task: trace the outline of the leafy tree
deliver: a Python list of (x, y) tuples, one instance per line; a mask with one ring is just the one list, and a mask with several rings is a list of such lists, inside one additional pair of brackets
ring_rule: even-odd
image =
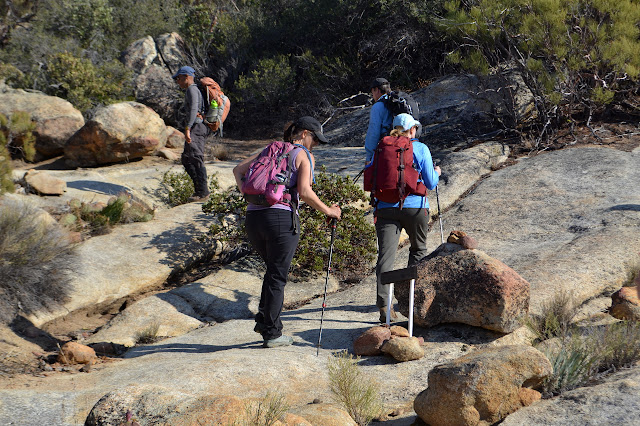
[(38, 4), (38, 0), (5, 0), (0, 5), (0, 46), (6, 45), (10, 39), (12, 30), (18, 26), (19, 26), (29, 22), (35, 17)]
[(632, 0), (609, 1), (605, 0), (530, 0), (523, 2), (508, 0), (468, 0), (463, 2), (451, 1), (446, 3), (447, 17), (441, 21), (441, 28), (460, 43), (449, 55), (449, 60), (471, 71), (485, 73), (497, 66), (509, 64), (522, 71), (528, 84), (540, 101), (538, 107), (545, 124), (544, 131), (549, 123), (558, 126), (577, 113), (586, 115), (588, 125), (594, 113), (601, 111), (608, 105), (624, 98), (630, 90), (636, 89), (640, 70), (640, 27), (640, 4)]
[(48, 93), (65, 98), (81, 111), (86, 111), (94, 106), (112, 103), (124, 98), (128, 95), (127, 86), (128, 73), (119, 62), (112, 62), (99, 67), (94, 66), (89, 60), (76, 57), (68, 53), (60, 53), (50, 57), (47, 73), (47, 78), (50, 83)]

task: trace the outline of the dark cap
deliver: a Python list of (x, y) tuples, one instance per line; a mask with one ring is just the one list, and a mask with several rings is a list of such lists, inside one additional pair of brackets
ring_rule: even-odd
[(378, 88), (384, 85), (389, 85), (389, 81), (384, 78), (383, 78), (380, 77), (375, 79), (371, 82), (370, 89), (377, 88)]
[(195, 76), (195, 71), (192, 67), (188, 66), (183, 66), (174, 74), (172, 78), (175, 79), (179, 76), (184, 75)]
[(322, 126), (320, 122), (314, 118), (310, 116), (304, 116), (294, 121), (293, 126), (297, 129), (303, 129), (312, 131), (321, 143), (328, 143), (328, 141), (324, 135)]

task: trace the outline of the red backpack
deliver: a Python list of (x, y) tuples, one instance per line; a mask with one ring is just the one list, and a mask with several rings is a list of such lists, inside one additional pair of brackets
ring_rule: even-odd
[[(270, 206), (280, 202), (287, 204), (295, 203), (289, 191), (293, 172), (295, 153), (306, 148), (299, 145), (279, 141), (275, 141), (267, 145), (254, 161), (250, 165), (249, 169), (242, 180), (242, 193), (248, 202), (259, 205)], [(296, 206), (292, 206), (294, 211)]]
[(425, 196), (427, 192), (427, 188), (423, 183), (419, 182), (420, 172), (413, 167), (413, 146), (411, 140), (404, 136), (397, 137), (391, 136), (386, 136), (379, 142), (374, 154), (373, 160), (364, 172), (364, 191), (371, 191), (372, 201), (374, 197), (379, 201), (391, 203), (400, 203), (400, 209), (406, 197), (410, 194)]

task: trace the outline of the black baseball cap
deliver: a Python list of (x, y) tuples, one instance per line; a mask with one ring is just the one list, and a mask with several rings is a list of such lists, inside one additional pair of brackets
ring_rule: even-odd
[(296, 120), (292, 125), (297, 129), (302, 129), (309, 130), (313, 132), (320, 142), (325, 144), (329, 142), (324, 135), (322, 126), (320, 122), (314, 118), (310, 116), (305, 116)]
[(384, 78), (383, 78), (380, 77), (373, 80), (370, 86), (370, 89), (377, 88), (378, 88), (384, 85), (388, 85), (389, 83), (389, 81)]

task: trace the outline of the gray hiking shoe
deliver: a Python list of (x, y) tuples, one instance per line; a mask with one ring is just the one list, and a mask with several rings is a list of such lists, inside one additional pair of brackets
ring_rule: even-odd
[(284, 346), (288, 346), (293, 344), (293, 338), (289, 336), (283, 335), (280, 336), (280, 337), (268, 340), (264, 340), (263, 347), (270, 348), (272, 348)]

